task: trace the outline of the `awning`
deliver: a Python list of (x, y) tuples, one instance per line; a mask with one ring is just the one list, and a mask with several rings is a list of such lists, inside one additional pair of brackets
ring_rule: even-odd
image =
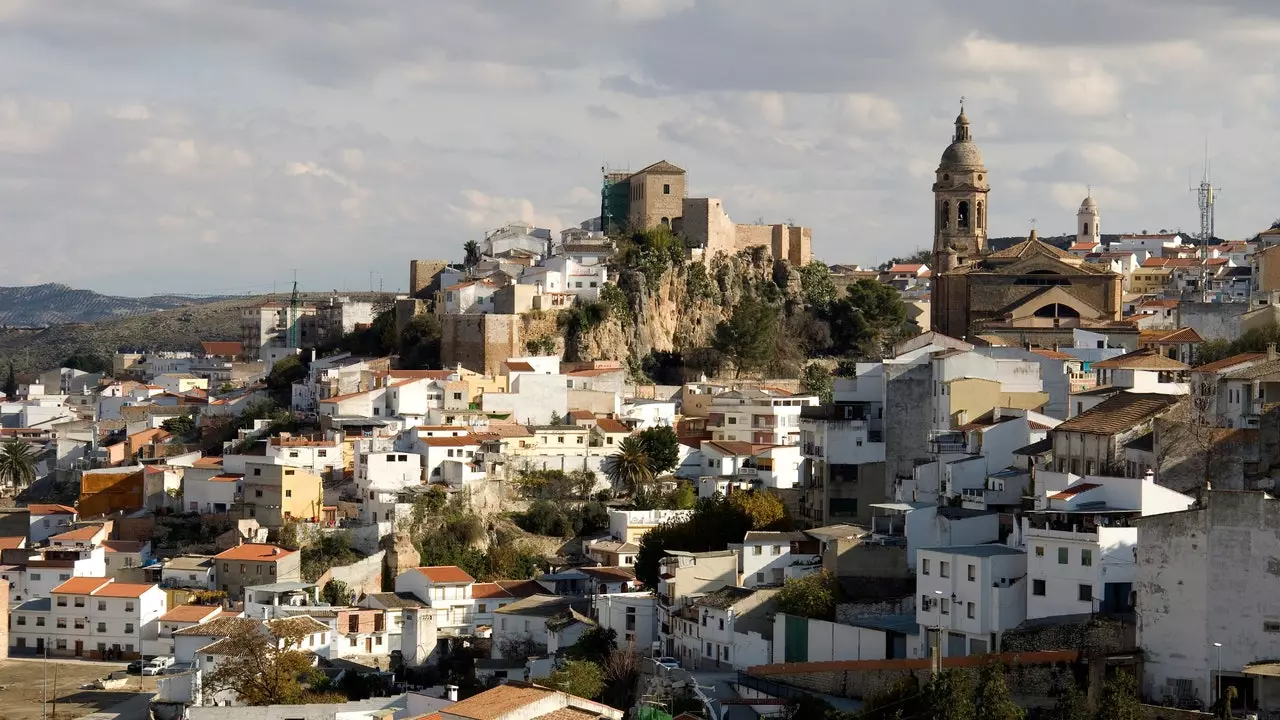
[(1242, 670), (1243, 674), (1253, 676), (1280, 677), (1280, 662), (1265, 662), (1248, 665)]

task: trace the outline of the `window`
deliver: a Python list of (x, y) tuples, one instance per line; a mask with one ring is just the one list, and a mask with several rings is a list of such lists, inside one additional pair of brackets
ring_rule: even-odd
[(65, 650), (67, 647), (67, 641), (60, 638), (56, 640), (56, 648), (60, 650)]
[(42, 616), (36, 616), (36, 626), (45, 626), (45, 618)]
[(107, 603), (103, 600), (99, 600), (97, 604), (97, 610), (101, 612), (102, 611), (106, 611)]
[(135, 608), (135, 603), (131, 601), (126, 601), (125, 606), (125, 612), (134, 612)]
[(752, 547), (752, 552), (753, 556), (759, 556), (763, 554), (763, 547), (758, 545)]
[(292, 490), (290, 489), (286, 489), (285, 492), (285, 497), (287, 498), (291, 498), (292, 496)]
[(930, 575), (930, 560), (926, 558), (922, 560), (922, 575)]
[(945, 578), (950, 578), (950, 562), (944, 561), (940, 561), (940, 577)]
[(477, 607), (477, 613), (487, 613), (487, 604), (483, 603), (479, 603)]
[(64, 582), (70, 579), (71, 575), (68, 573), (62, 573), (64, 574), (59, 574), (59, 580)]
[(296, 451), (290, 451), (289, 453), (289, 457), (292, 458), (297, 458), (298, 456), (298, 452)]
[(950, 601), (946, 598), (942, 598), (940, 602), (941, 613), (945, 615), (949, 614), (950, 610)]
[(724, 629), (724, 619), (720, 617), (719, 622), (719, 630), (723, 631)]
[(1078, 586), (1078, 600), (1082, 602), (1092, 602), (1092, 586), (1088, 584), (1082, 584)]
[(670, 184), (664, 184), (663, 187), (663, 194), (665, 195), (669, 195), (670, 193)]
[(16, 619), (16, 624), (20, 626), (26, 626), (26, 616), (19, 615)]
[(1264, 625), (1263, 630), (1268, 633), (1280, 633), (1280, 622), (1272, 621), (1264, 621)]
[(125, 634), (132, 634), (134, 631), (134, 623), (125, 623), (125, 627), (124, 630)]
[(1046, 596), (1046, 584), (1044, 579), (1035, 579), (1032, 583), (1033, 596)]
[(321, 449), (317, 451), (317, 456), (322, 458), (327, 457), (327, 450), (323, 449)]
[(755, 575), (755, 579), (756, 583), (761, 584), (764, 582), (765, 577), (763, 572), (757, 572)]
[(256, 489), (255, 492), (255, 498), (259, 498), (263, 497), (263, 491), (260, 489)]
[(1091, 549), (1081, 549), (1081, 562), (1082, 566), (1088, 567), (1092, 566), (1092, 553)]
[(67, 598), (64, 596), (58, 596), (56, 601), (57, 607), (67, 607)]
[(1058, 550), (1058, 564), (1064, 565), (1069, 563), (1068, 557), (1069, 553), (1068, 548), (1064, 547), (1060, 547)]
[(771, 555), (777, 556), (781, 554), (781, 545), (775, 545), (771, 547)]
[(97, 622), (97, 632), (102, 633), (106, 632), (106, 622)]
[(971, 582), (975, 581), (976, 577), (976, 566), (970, 563), (967, 567), (967, 580)]
[(262, 475), (261, 474), (261, 468), (254, 468), (253, 473), (253, 475), (258, 476)]
[(33, 581), (37, 581), (41, 580), (41, 574), (37, 573), (31, 573), (29, 578)]
[(74, 627), (81, 630), (85, 628), (85, 623), (86, 623), (85, 619), (81, 618), (75, 618), (74, 623)]
[(712, 657), (712, 645), (708, 642), (706, 645), (706, 650), (705, 655), (708, 657)]
[(967, 602), (967, 617), (970, 619), (974, 619), (976, 614), (976, 608), (974, 602)]
[(247, 573), (247, 565), (243, 563), (241, 563), (239, 569), (239, 573), (243, 574)]
[(273, 564), (268, 566), (269, 574), (270, 575), (275, 575), (276, 573), (276, 566)]

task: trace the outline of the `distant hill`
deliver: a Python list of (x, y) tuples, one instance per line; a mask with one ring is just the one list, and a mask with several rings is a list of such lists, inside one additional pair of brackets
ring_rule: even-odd
[(0, 326), (29, 328), (74, 323), (96, 322), (104, 320), (148, 314), (164, 310), (213, 302), (225, 298), (191, 298), (169, 295), (161, 295), (138, 298), (103, 295), (89, 290), (77, 289), (61, 284), (52, 283), (32, 286), (12, 287), (0, 287)]

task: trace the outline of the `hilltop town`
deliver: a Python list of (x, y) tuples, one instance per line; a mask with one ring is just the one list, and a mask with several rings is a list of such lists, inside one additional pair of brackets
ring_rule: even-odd
[(1020, 712), (1080, 718), (1087, 708), (1147, 705), (1147, 711), (1280, 712), (1280, 643), (1277, 472), (1280, 467), (1280, 226), (1237, 240), (1175, 232), (1102, 234), (1106, 197), (1081, 197), (1073, 237), (989, 242), (987, 211), (1000, 194), (962, 109), (935, 173), (932, 247), (871, 268), (823, 263), (808, 226), (731, 221), (732, 199), (689, 197), (685, 169), (664, 160), (634, 172), (604, 170), (599, 215), (558, 233), (519, 221), (458, 244), (456, 258), (400, 258), (409, 292), (278, 296), (240, 308), (238, 337), (101, 355), (90, 349), (29, 373), (3, 368), (0, 439), (0, 589), (7, 593), (0, 655), (96, 664), (104, 692), (145, 681), (153, 717), (216, 720), (255, 706), (307, 707), (307, 718), (530, 718), (729, 717), (738, 708), (799, 718), (918, 717), (999, 696)]

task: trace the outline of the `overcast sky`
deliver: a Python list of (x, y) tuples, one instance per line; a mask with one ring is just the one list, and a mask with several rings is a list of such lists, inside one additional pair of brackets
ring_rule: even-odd
[(0, 285), (58, 282), (114, 293), (262, 291), (287, 284), (295, 267), (306, 290), (368, 287), (405, 288), (409, 258), (460, 257), (459, 245), (509, 221), (523, 220), (558, 230), (598, 214), (601, 165), (637, 168), (664, 158), (687, 169), (690, 195), (720, 197), (734, 221), (795, 222), (813, 227), (815, 255), (828, 263), (873, 263), (931, 245), (930, 184), (962, 95), (990, 173), (990, 226), (992, 235), (1026, 234), (1033, 217), (1042, 235), (1074, 231), (1074, 212), (1090, 184), (1100, 207), (1104, 233), (1199, 227), (1189, 179), (1199, 181), (1206, 136), (1219, 195), (1218, 235), (1249, 237), (1280, 215), (1276, 169), (1280, 4), (1272, 0), (789, 0), (0, 0), (0, 221), (4, 236)]

